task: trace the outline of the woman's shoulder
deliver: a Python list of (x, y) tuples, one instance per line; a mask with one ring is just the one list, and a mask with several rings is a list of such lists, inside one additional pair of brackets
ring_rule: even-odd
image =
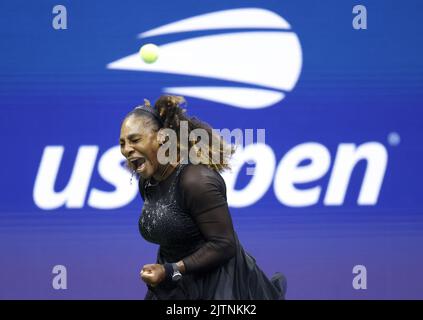
[(220, 173), (203, 164), (194, 164), (190, 163), (183, 166), (179, 176), (178, 197), (184, 208), (188, 208), (193, 216), (216, 207), (227, 203), (226, 190), (225, 182)]
[(224, 187), (225, 183), (224, 180), (220, 174), (220, 173), (214, 170), (208, 166), (204, 164), (194, 164), (190, 163), (184, 165), (181, 171), (179, 179), (180, 179), (180, 184), (184, 187), (194, 188), (209, 183), (215, 183), (219, 185), (222, 184)]

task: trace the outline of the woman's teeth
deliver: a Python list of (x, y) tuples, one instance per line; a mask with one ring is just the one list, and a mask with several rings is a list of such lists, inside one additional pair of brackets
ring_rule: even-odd
[(135, 160), (133, 160), (131, 161), (132, 165), (135, 169), (137, 171), (141, 171), (145, 168), (145, 164), (146, 160), (145, 158), (139, 158)]
[(137, 160), (137, 162), (136, 167), (137, 167), (136, 171), (141, 171), (145, 168), (145, 164), (146, 160), (143, 158), (141, 158)]
[(145, 169), (145, 162), (143, 163), (139, 166), (137, 166), (139, 167), (135, 170), (139, 172), (143, 171), (144, 167)]

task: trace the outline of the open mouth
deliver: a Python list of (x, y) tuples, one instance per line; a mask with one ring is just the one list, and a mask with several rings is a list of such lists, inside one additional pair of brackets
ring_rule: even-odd
[(146, 159), (142, 157), (138, 158), (137, 158), (130, 161), (133, 166), (137, 172), (140, 172), (144, 170), (145, 166)]

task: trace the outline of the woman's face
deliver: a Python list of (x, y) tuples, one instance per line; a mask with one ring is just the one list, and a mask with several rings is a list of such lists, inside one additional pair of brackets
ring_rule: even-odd
[(154, 129), (149, 118), (130, 115), (132, 116), (127, 117), (122, 124), (120, 136), (120, 142), (121, 152), (128, 162), (129, 166), (144, 178), (148, 179), (153, 176), (159, 167), (159, 163), (157, 159), (157, 153), (160, 146), (157, 140), (157, 133)]

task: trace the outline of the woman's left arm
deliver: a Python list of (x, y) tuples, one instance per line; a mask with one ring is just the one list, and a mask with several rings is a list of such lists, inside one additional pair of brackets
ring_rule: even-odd
[(186, 257), (177, 263), (179, 270), (183, 273), (189, 273), (209, 270), (224, 263), (235, 255), (236, 247), (233, 227), (229, 212), (227, 205), (223, 205), (204, 212), (194, 218), (206, 241), (199, 249), (192, 254)]
[(189, 273), (209, 270), (222, 264), (234, 256), (236, 251), (235, 234), (231, 217), (226, 199), (226, 188), (223, 179), (217, 174), (202, 166), (192, 166), (187, 168), (182, 177), (179, 185), (183, 203), (195, 221), (206, 241), (197, 251), (179, 261), (177, 264), (181, 273)]

